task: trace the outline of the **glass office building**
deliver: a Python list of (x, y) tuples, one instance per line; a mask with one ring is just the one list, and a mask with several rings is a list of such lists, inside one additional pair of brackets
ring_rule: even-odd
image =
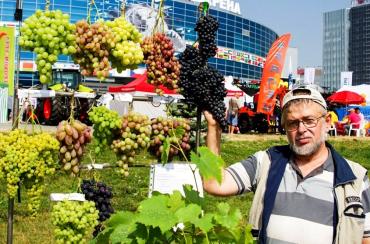
[(321, 85), (322, 87), (326, 87), (334, 89), (339, 89), (341, 85), (341, 78), (340, 76), (342, 71), (348, 71), (348, 56), (349, 34), (350, 23), (349, 18), (349, 9), (342, 9), (338, 10), (324, 13), (323, 18), (323, 79)]
[(349, 70), (353, 71), (352, 84), (355, 85), (366, 84), (370, 84), (370, 17), (370, 4), (365, 4), (354, 7), (351, 7), (350, 14), (351, 27), (349, 37), (350, 37), (349, 42)]
[[(211, 6), (209, 13), (218, 19), (220, 25), (217, 35), (217, 44), (219, 48), (216, 58), (210, 59), (210, 63), (226, 76), (231, 76), (248, 80), (258, 80), (261, 78), (263, 66), (268, 52), (271, 45), (278, 37), (277, 33), (265, 26), (258, 23), (242, 17), (241, 14), (231, 10), (225, 10), (225, 6)], [(165, 15), (166, 23), (169, 29), (174, 31), (188, 43), (194, 43), (197, 37), (194, 28), (198, 15), (198, 2), (187, 0), (165, 0)], [(90, 1), (82, 0), (50, 0), (50, 10), (59, 9), (71, 16), (71, 22), (75, 22), (82, 19), (86, 19)], [(92, 20), (100, 16), (106, 19), (111, 19), (119, 16), (121, 0), (95, 0), (96, 7), (92, 8)], [(16, 0), (0, 1), (0, 20), (2, 24), (14, 21), (14, 13), (16, 5)], [(35, 0), (23, 0), (23, 20), (33, 14), (36, 9), (45, 9), (45, 1)], [(151, 6), (151, 0), (127, 0), (126, 5), (128, 8), (134, 4), (140, 4), (144, 6)], [(31, 52), (21, 51), (21, 61), (27, 60), (31, 61), (35, 59), (35, 55)], [(37, 78), (34, 72), (22, 72), (21, 79), (32, 79), (32, 84)], [(69, 57), (60, 55), (59, 62), (72, 62)]]

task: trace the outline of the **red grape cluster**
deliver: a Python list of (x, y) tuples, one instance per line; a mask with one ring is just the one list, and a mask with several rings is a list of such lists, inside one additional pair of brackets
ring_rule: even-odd
[(104, 80), (105, 78), (109, 76), (110, 65), (109, 60), (109, 49), (113, 41), (113, 37), (112, 33), (108, 27), (104, 23), (104, 21), (100, 20), (90, 26), (85, 20), (83, 20), (76, 23), (76, 35), (77, 51), (73, 56), (75, 63), (79, 64), (81, 68), (81, 75), (87, 76), (96, 75), (100, 80)]
[(68, 172), (71, 171), (72, 174), (77, 175), (79, 172), (79, 165), (84, 152), (85, 145), (91, 141), (92, 135), (90, 129), (84, 124), (77, 120), (75, 120), (70, 123), (67, 121), (63, 121), (59, 123), (56, 134), (56, 138), (60, 143), (60, 160), (63, 165), (62, 169)]
[(174, 55), (174, 50), (172, 41), (162, 33), (156, 33), (154, 36), (148, 37), (144, 39), (141, 46), (143, 50), (144, 55), (144, 59), (147, 66), (147, 77), (148, 83), (154, 85), (156, 88), (155, 92), (160, 95), (163, 95), (163, 91), (158, 86), (163, 85), (168, 88), (172, 90), (178, 90), (178, 82), (180, 71), (180, 67), (179, 62)]
[[(169, 160), (178, 155), (183, 156), (179, 149), (181, 148), (185, 155), (189, 153), (191, 148), (190, 144), (190, 134), (191, 128), (188, 120), (181, 118), (170, 119), (168, 118), (159, 117), (152, 120), (151, 124), (152, 130), (152, 135), (150, 147), (150, 151), (156, 156), (160, 158), (162, 153), (164, 149), (163, 144), (167, 136), (171, 144), (169, 154)], [(183, 129), (183, 133), (181, 137), (176, 137), (176, 130)]]

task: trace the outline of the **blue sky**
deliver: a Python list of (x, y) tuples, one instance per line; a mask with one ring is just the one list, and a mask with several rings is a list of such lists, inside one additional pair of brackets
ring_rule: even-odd
[(314, 67), (322, 65), (322, 41), (323, 13), (334, 10), (342, 9), (350, 6), (351, 0), (253, 0), (237, 0), (240, 4), (242, 15), (246, 18), (253, 20), (270, 28), (279, 34), (292, 33), (292, 38), (290, 42), (290, 46), (298, 48), (298, 65), (302, 67)]

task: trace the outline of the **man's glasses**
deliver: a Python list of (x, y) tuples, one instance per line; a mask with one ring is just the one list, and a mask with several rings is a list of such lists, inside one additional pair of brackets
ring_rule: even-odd
[(321, 115), (320, 117), (316, 118), (305, 118), (301, 120), (297, 120), (287, 121), (286, 123), (286, 127), (287, 131), (296, 131), (299, 127), (300, 123), (302, 122), (305, 127), (308, 128), (313, 128), (317, 126), (318, 122), (321, 118), (325, 117), (327, 115)]

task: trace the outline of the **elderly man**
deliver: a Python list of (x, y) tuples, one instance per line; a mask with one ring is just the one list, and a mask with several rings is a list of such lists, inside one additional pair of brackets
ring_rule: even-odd
[[(204, 189), (211, 194), (223, 196), (240, 194), (250, 191), (255, 192), (250, 214), (249, 221), (260, 243), (339, 243), (343, 244), (352, 243), (370, 243), (370, 192), (366, 169), (356, 163), (347, 160), (338, 154), (331, 145), (325, 142), (330, 122), (327, 117), (327, 104), (319, 92), (311, 88), (305, 87), (299, 87), (286, 94), (283, 100), (282, 123), (286, 131), (289, 145), (273, 147), (265, 151), (258, 152), (241, 162), (232, 165), (223, 171), (223, 180), (220, 185), (214, 180), (204, 181)], [(210, 113), (205, 112), (208, 125), (207, 146), (218, 155), (220, 151), (220, 138), (221, 130)]]

